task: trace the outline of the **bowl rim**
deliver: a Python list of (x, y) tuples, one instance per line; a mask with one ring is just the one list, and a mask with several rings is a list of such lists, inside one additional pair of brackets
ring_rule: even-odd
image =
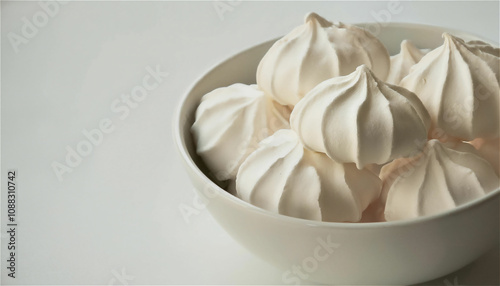
[(477, 34), (474, 32), (459, 30), (454, 28), (443, 26), (432, 25), (416, 23), (394, 22), (386, 23), (382, 24), (377, 22), (360, 22), (358, 23), (354, 23), (351, 25), (362, 27), (367, 26), (373, 24), (377, 24), (382, 25), (381, 29), (388, 27), (407, 28), (432, 29), (444, 30), (448, 33), (455, 34), (467, 35), (469, 37), (473, 37), (478, 39), (489, 44), (498, 47), (500, 43), (496, 41)]
[[(409, 219), (395, 221), (377, 222), (338, 222), (318, 221), (293, 217), (269, 211), (251, 204), (231, 194), (219, 186), (204, 174), (193, 160), (188, 151), (185, 142), (181, 122), (182, 112), (187, 101), (200, 82), (208, 75), (220, 66), (245, 53), (262, 45), (268, 44), (275, 41), (281, 37), (277, 37), (248, 47), (214, 64), (195, 80), (187, 89), (179, 100), (173, 115), (172, 128), (174, 140), (179, 154), (186, 165), (199, 178), (203, 181), (203, 185), (208, 186), (217, 191), (216, 196), (248, 210), (277, 220), (281, 220), (285, 223), (295, 223), (304, 224), (311, 227), (330, 227), (350, 229), (367, 229), (376, 228), (405, 227), (442, 219), (453, 216), (478, 207), (489, 202), (496, 197), (500, 197), (500, 187), (479, 198), (456, 207), (436, 214)], [(384, 24), (381, 29), (388, 27), (405, 28), (436, 29), (445, 30), (450, 33), (455, 33), (475, 37), (495, 46), (496, 42), (466, 31), (462, 31), (451, 28), (423, 24), (413, 23), (392, 22)], [(381, 24), (376, 22), (365, 22), (352, 24), (358, 26), (364, 26), (372, 24)]]

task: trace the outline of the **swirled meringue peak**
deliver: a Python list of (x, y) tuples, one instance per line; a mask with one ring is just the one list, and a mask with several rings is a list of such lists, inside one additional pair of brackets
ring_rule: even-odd
[(499, 136), (499, 94), (500, 88), (496, 73), (484, 59), (486, 53), (481, 51), (477, 48), (473, 49), (462, 40), (449, 34), (443, 33), (444, 44), (428, 53), (415, 65), (411, 69), (409, 74), (401, 80), (400, 85), (414, 92), (419, 96), (431, 116), (433, 129), (439, 128), (451, 136), (464, 141), (469, 141), (475, 138), (495, 138)]
[(313, 12), (306, 16), (304, 24), (296, 28), (275, 43), (265, 55), (259, 64), (257, 71), (257, 84), (278, 102), (284, 105), (295, 105), (305, 94), (322, 81), (336, 76), (347, 75), (356, 69), (359, 65), (364, 64), (372, 68), (375, 74), (382, 79), (386, 78), (390, 68), (390, 62), (388, 53), (384, 45), (374, 36), (364, 29), (341, 23), (331, 23)]
[(311, 150), (326, 153), (330, 158), (342, 163), (355, 163), (360, 169), (369, 164), (383, 164), (395, 158), (411, 156), (419, 152), (422, 145), (418, 142), (426, 141), (430, 121), (428, 113), (416, 95), (409, 91), (398, 86), (387, 84), (376, 78), (367, 66), (362, 65), (349, 75), (330, 79), (323, 82), (312, 90), (295, 106), (290, 119), (292, 129), (296, 131), (304, 145)]
[(265, 139), (259, 143), (259, 148), (251, 154), (247, 158), (241, 165), (237, 174), (236, 187), (238, 197), (250, 203), (267, 210), (286, 215), (305, 219), (340, 222), (356, 222), (361, 219), (363, 210), (367, 208), (369, 204), (378, 198), (381, 186), (381, 180), (369, 170), (358, 170), (354, 164), (340, 164), (330, 159), (324, 154), (311, 151), (304, 148), (294, 131), (290, 130), (279, 130), (273, 135)]
[(463, 143), (446, 144), (434, 139), (427, 143), (423, 153), (411, 159), (397, 159), (383, 167), (381, 176), (383, 180), (383, 193), (387, 193), (387, 199), (385, 209), (385, 217), (387, 221), (401, 220), (436, 214), (451, 209), (485, 195), (499, 187), (499, 178), (495, 173), (491, 165), (477, 153), (471, 145)]
[(402, 78), (406, 76), (409, 72), (411, 67), (420, 61), (420, 60), (425, 54), (422, 50), (418, 49), (413, 43), (407, 40), (401, 41), (401, 49), (399, 54), (395, 55), (390, 58), (391, 65), (389, 73), (387, 77), (386, 82), (392, 84), (399, 84)]
[(204, 95), (197, 109), (195, 121), (191, 128), (197, 153), (201, 157), (208, 168), (215, 176), (220, 181), (235, 179), (237, 170), (245, 158), (258, 147), (258, 142), (272, 134), (277, 130), (290, 127), (288, 121), (290, 111), (287, 107), (278, 105), (268, 96), (255, 85), (233, 84), (233, 85), (216, 89)]

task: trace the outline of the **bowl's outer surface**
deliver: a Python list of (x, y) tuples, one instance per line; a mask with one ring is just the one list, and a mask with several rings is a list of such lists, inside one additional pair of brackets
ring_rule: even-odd
[[(181, 102), (174, 123), (174, 136), (189, 175), (200, 195), (207, 198), (207, 209), (232, 237), (253, 253), (283, 269), (283, 283), (295, 284), (309, 280), (323, 283), (348, 284), (407, 285), (428, 281), (450, 273), (470, 263), (493, 246), (499, 244), (499, 226), (500, 190), (493, 192), (483, 199), (444, 214), (412, 221), (389, 223), (371, 223), (357, 224), (327, 223), (302, 220), (271, 213), (250, 205), (224, 191), (207, 177), (207, 172), (197, 155), (191, 137), (190, 131), (197, 105), (204, 94), (216, 88), (238, 82), (255, 84), (255, 71), (260, 60), (274, 41), (270, 41), (254, 47), (228, 59), (214, 68), (197, 81)], [(398, 53), (400, 42), (404, 39), (410, 39), (420, 48), (434, 48), (442, 44), (441, 33), (447, 31), (468, 40), (481, 39), (472, 35), (442, 28), (410, 24), (360, 24), (375, 31), (379, 30), (378, 36), (392, 54)]]

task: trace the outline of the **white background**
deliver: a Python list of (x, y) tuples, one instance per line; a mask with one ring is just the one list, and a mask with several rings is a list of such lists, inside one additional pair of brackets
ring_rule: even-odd
[[(374, 16), (387, 9), (387, 2), (271, 2), (237, 2), (222, 14), (218, 14), (213, 1), (203, 2), (72, 2), (57, 5), (58, 11), (24, 43), (16, 45), (11, 43), (12, 32), (22, 37), (23, 17), (32, 23), (34, 15), (43, 21), (43, 10), (37, 2), (3, 2), (1, 8), (1, 105), (2, 183), (9, 168), (18, 169), (18, 231), (17, 276), (15, 280), (5, 276), (5, 221), (2, 221), (2, 284), (281, 284), (281, 271), (251, 255), (224, 232), (204, 209), (186, 219), (178, 209), (182, 206), (193, 206), (194, 192), (174, 147), (172, 136), (173, 112), (180, 98), (194, 81), (216, 63), (241, 50), (284, 34), (301, 23), (306, 12), (315, 11), (333, 21), (340, 20), (349, 23), (383, 21), (420, 23), (449, 27), (474, 33), (497, 42), (499, 35), (499, 2), (478, 3), (468, 2), (401, 2), (402, 12), (378, 19)], [(114, 128), (71, 173), (64, 173), (60, 182), (52, 168), (54, 162), (64, 163), (68, 146), (74, 149), (85, 138), (81, 131), (98, 128), (100, 121), (106, 118), (112, 120)], [(498, 280), (498, 253), (493, 253), (460, 271), (434, 281), (438, 285), (482, 284)], [(122, 120), (111, 108), (112, 103), (142, 83), (148, 66), (169, 73), (168, 77)], [(2, 217), (6, 211), (4, 182), (2, 184)]]

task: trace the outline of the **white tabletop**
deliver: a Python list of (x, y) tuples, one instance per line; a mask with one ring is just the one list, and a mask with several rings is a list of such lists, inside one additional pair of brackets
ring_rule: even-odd
[[(172, 136), (173, 110), (189, 86), (210, 67), (228, 56), (253, 45), (282, 35), (301, 23), (306, 12), (315, 11), (329, 19), (350, 23), (365, 22), (411, 22), (450, 27), (474, 33), (497, 42), (499, 37), (499, 2), (478, 3), (466, 2), (431, 3), (348, 2), (250, 2), (228, 1), (185, 2), (76, 2), (44, 4), (36, 2), (2, 2), (1, 84), (2, 254), (2, 284), (114, 284), (282, 284), (281, 271), (255, 257), (235, 242), (203, 208), (186, 219), (179, 209), (193, 204), (194, 192), (174, 147)], [(465, 285), (498, 282), (498, 249), (458, 272), (436, 280), (436, 285)], [(7, 171), (17, 169), (16, 244), (16, 279), (8, 277), (7, 261)], [(147, 92), (135, 100), (127, 97), (135, 89)], [(79, 159), (71, 152), (78, 149), (87, 155)], [(85, 130), (93, 134), (94, 144), (84, 136)], [(397, 13), (389, 12), (388, 5), (397, 5)]]

